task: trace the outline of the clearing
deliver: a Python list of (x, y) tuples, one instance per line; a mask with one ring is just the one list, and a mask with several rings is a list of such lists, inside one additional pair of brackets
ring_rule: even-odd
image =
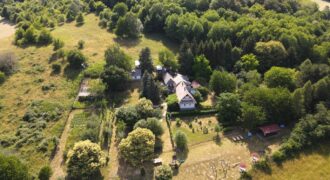
[(302, 153), (296, 158), (291, 160), (287, 160), (287, 161), (280, 165), (272, 164), (271, 168), (272, 168), (271, 174), (266, 174), (262, 172), (258, 171), (252, 173), (254, 179), (266, 180), (289, 179), (311, 180), (330, 179), (329, 169), (330, 169), (330, 143), (325, 143), (325, 144), (311, 148), (306, 150)]
[(104, 52), (106, 48), (114, 44), (114, 43), (118, 43), (123, 50), (129, 55), (131, 56), (133, 60), (137, 59), (142, 48), (147, 47), (151, 49), (152, 56), (156, 64), (158, 64), (158, 52), (166, 48), (171, 50), (176, 53), (179, 46), (172, 42), (171, 42), (165, 37), (161, 35), (157, 34), (145, 35), (139, 39), (134, 40), (130, 39), (121, 39), (117, 38), (115, 34), (109, 32), (105, 29), (101, 29), (98, 25), (99, 20), (98, 17), (93, 14), (89, 14), (85, 16), (85, 21), (84, 25), (77, 27), (75, 22), (69, 23), (55, 29), (52, 33), (56, 37), (62, 39), (65, 43), (65, 48), (74, 48), (77, 44), (79, 40), (85, 41), (84, 54), (88, 56), (90, 60), (90, 62), (103, 61), (104, 56)]
[(318, 4), (320, 10), (326, 9), (325, 8), (326, 6), (330, 7), (330, 2), (329, 2), (322, 0), (311, 0), (314, 2)]

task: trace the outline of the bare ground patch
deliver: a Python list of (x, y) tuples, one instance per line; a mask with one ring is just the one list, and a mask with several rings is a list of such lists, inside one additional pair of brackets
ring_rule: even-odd
[(0, 40), (4, 38), (12, 36), (15, 32), (15, 26), (7, 21), (3, 19), (0, 16)]

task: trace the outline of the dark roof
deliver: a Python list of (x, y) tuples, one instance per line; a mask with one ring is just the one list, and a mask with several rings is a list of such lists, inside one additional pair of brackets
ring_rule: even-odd
[(263, 132), (264, 136), (265, 136), (269, 134), (276, 133), (279, 131), (280, 131), (280, 127), (276, 124), (270, 124), (272, 125), (268, 125), (260, 127), (258, 128)]

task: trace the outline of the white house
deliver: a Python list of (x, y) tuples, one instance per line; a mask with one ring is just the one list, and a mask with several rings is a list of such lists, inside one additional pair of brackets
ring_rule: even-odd
[(180, 74), (178, 74), (174, 77), (168, 73), (167, 72), (164, 76), (164, 83), (168, 88), (170, 92), (175, 92), (177, 96), (178, 100), (178, 105), (179, 103), (180, 110), (192, 110), (196, 108), (196, 105), (197, 103), (192, 94), (192, 90), (191, 83), (186, 76), (184, 76)]
[(182, 82), (178, 84), (176, 88), (176, 94), (178, 99), (178, 103), (181, 110), (191, 110), (196, 108), (196, 101), (193, 96), (190, 92), (187, 85), (184, 83)]

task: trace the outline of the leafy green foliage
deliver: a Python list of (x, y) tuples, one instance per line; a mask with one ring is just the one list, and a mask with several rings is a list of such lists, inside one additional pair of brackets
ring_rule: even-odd
[(173, 94), (169, 95), (166, 99), (166, 101), (168, 108), (169, 111), (178, 111), (179, 109), (178, 100), (176, 94)]
[(130, 79), (130, 76), (128, 72), (123, 69), (116, 66), (108, 66), (103, 73), (102, 72), (101, 78), (104, 84), (106, 85), (106, 89), (109, 91), (121, 91), (126, 89), (127, 88), (127, 84)]
[(164, 130), (161, 123), (159, 119), (155, 118), (147, 118), (147, 120), (140, 120), (134, 125), (134, 129), (140, 128), (144, 128), (148, 129), (152, 131), (154, 135), (160, 137), (164, 132)]
[(154, 153), (155, 137), (151, 131), (147, 129), (139, 128), (135, 129), (135, 130), (128, 134), (128, 137), (122, 140), (119, 145), (119, 153), (120, 157), (133, 166), (136, 167), (147, 161), (152, 160)]
[(195, 59), (194, 63), (192, 67), (192, 69), (194, 73), (195, 78), (205, 78), (206, 82), (208, 80), (212, 72), (211, 68), (209, 64), (209, 61), (203, 55), (201, 56), (197, 56)]
[(4, 179), (21, 180), (28, 180), (30, 176), (29, 176), (28, 172), (28, 168), (23, 164), (20, 161), (17, 157), (11, 156), (6, 156), (2, 154), (0, 154), (0, 179)]
[(141, 22), (136, 15), (130, 12), (124, 16), (119, 18), (119, 19), (116, 26), (115, 32), (117, 36), (127, 38), (138, 38), (143, 29), (143, 26)]
[(155, 171), (155, 179), (158, 180), (171, 180), (173, 175), (173, 173), (171, 167), (167, 165), (164, 165), (157, 167)]
[(221, 123), (225, 125), (231, 125), (236, 123), (241, 113), (241, 102), (239, 99), (238, 95), (231, 93), (221, 93), (219, 97), (217, 103), (218, 115), (217, 113), (218, 121)]
[(106, 162), (106, 158), (99, 145), (91, 142), (92, 141), (87, 140), (86, 141), (82, 141), (78, 142), (74, 145), (73, 149), (69, 151), (67, 161), (67, 170), (68, 176), (72, 178), (93, 177), (99, 170)]
[(70, 67), (77, 68), (81, 68), (84, 63), (86, 62), (87, 58), (83, 55), (81, 51), (74, 49), (75, 50), (70, 50), (67, 55), (67, 59), (69, 63)]
[(116, 44), (106, 49), (104, 57), (105, 55), (106, 66), (116, 66), (119, 68), (123, 69), (127, 71), (129, 71), (132, 69), (132, 65), (130, 64), (131, 58), (122, 50), (120, 48), (118, 44)]
[(177, 131), (174, 138), (177, 149), (177, 150), (182, 151), (183, 151), (187, 150), (188, 146), (187, 143), (188, 145), (188, 140), (186, 134), (184, 132), (178, 131)]
[(272, 88), (277, 87), (282, 87), (287, 88), (291, 90), (294, 89), (296, 80), (296, 74), (294, 70), (292, 69), (279, 67), (273, 66), (270, 70), (265, 73), (264, 78), (265, 81), (267, 86)]
[(211, 90), (212, 90), (216, 93), (214, 94), (218, 94), (226, 92), (232, 92), (235, 90), (236, 86), (236, 82), (237, 80), (235, 76), (234, 75), (227, 72), (223, 72), (216, 70), (212, 73), (209, 84)]
[(52, 173), (52, 170), (50, 166), (45, 166), (41, 168), (38, 175), (39, 180), (49, 180), (52, 175), (53, 171)]

